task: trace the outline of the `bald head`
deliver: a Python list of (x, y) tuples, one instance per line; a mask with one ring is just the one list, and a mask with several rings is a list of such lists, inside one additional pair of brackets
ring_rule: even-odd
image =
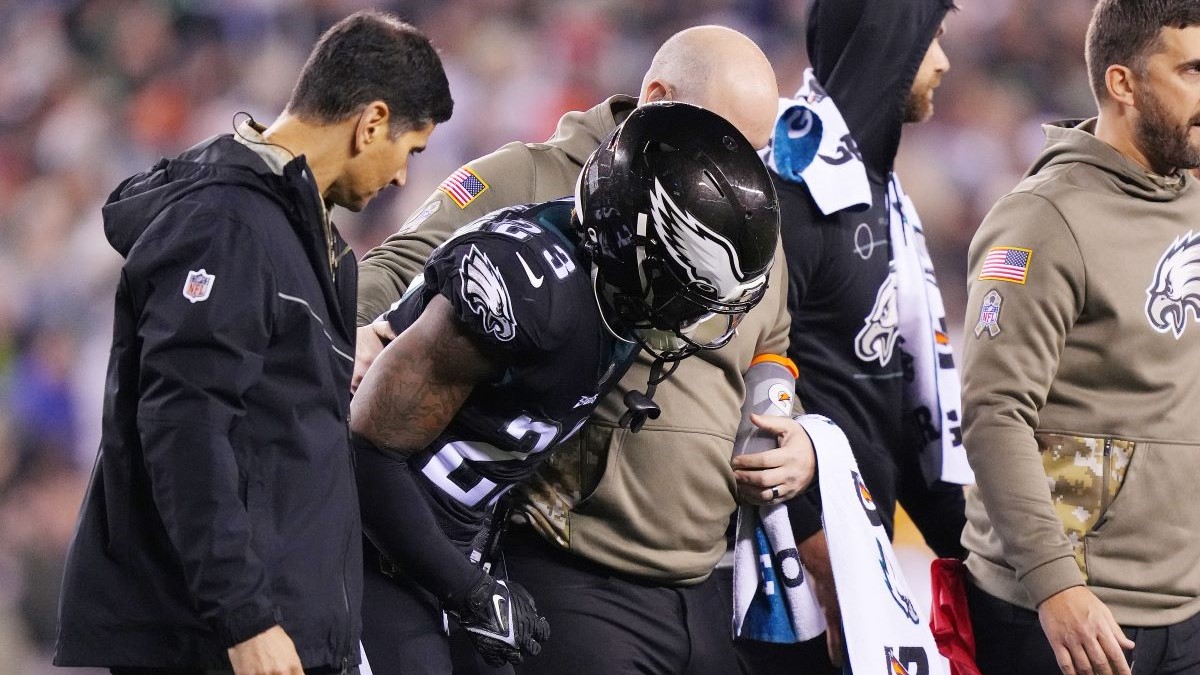
[(765, 146), (770, 137), (777, 110), (778, 89), (773, 69), (766, 57), (754, 42), (740, 32), (722, 26), (698, 26), (679, 32), (666, 41), (656, 54), (644, 78), (639, 104), (660, 100), (674, 100), (701, 106), (726, 118), (757, 148)]

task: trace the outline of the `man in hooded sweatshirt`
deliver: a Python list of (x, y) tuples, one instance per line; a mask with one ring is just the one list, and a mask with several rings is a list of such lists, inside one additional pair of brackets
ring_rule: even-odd
[(1200, 190), (1189, 170), (1200, 166), (1200, 4), (1192, 0), (1100, 0), (1093, 13), (1086, 44), (1088, 70), (1099, 109), (1097, 118), (1046, 125), (1047, 145), (1022, 182), (993, 207), (971, 242), (964, 369), (965, 440), (978, 483), (967, 492), (968, 524), (963, 535), (971, 583), (967, 593), (982, 673), (1200, 674), (1200, 512), (1189, 503), (1200, 472), (1200, 379), (1195, 376), (1200, 344)]
[[(898, 333), (895, 231), (902, 219), (913, 215), (899, 206), (905, 199), (892, 170), (904, 124), (926, 121), (933, 113), (933, 92), (950, 65), (939, 41), (952, 0), (816, 0), (809, 11), (807, 48), (812, 68), (796, 101), (823, 116), (824, 139), (837, 141), (835, 151), (822, 144), (811, 162), (801, 161), (793, 174), (783, 166), (789, 140), (817, 127), (782, 113), (772, 142), (771, 163), (780, 200), (782, 235), (789, 276), (788, 307), (792, 318), (789, 355), (800, 370), (796, 394), (805, 411), (828, 416), (844, 431), (886, 531), (891, 537), (896, 502), (903, 504), (934, 551), (941, 556), (962, 557), (959, 535), (964, 524), (962, 488), (923, 471), (920, 455), (928, 444), (940, 445), (943, 432), (952, 443), (957, 429), (911, 410), (905, 388), (912, 378), (914, 341), (907, 344)], [(750, 672), (841, 673), (842, 647), (840, 618), (818, 496), (811, 491), (787, 502), (798, 551), (829, 625), (824, 636), (794, 644), (738, 640), (739, 651)], [(952, 369), (946, 340), (944, 365)], [(852, 183), (859, 188), (858, 196), (848, 195)], [(843, 120), (845, 134), (834, 133)]]
[(232, 672), (240, 674), (354, 673), (360, 657), (361, 531), (347, 422), (353, 361), (356, 278), (355, 258), (328, 218), (335, 204), (357, 212), (386, 186), (404, 184), (409, 155), (423, 149), (435, 124), (449, 119), (453, 103), (440, 59), (425, 35), (388, 14), (362, 11), (340, 21), (320, 38), (301, 74), (286, 109), (268, 128), (247, 119), (233, 133), (214, 137), (121, 183), (104, 208), (105, 234), (125, 259), (116, 295), (114, 338), (109, 365), (100, 452), (68, 557), (60, 605), (55, 665), (108, 667), (116, 674)]

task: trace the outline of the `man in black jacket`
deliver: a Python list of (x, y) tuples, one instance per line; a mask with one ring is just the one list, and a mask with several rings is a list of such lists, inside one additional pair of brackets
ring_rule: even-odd
[(103, 666), (115, 672), (199, 672), (216, 669), (242, 674), (352, 671), (359, 661), (361, 570), (360, 527), (347, 424), (354, 349), (356, 270), (353, 255), (328, 218), (334, 204), (358, 211), (385, 186), (404, 184), (408, 157), (423, 148), (435, 124), (447, 120), (453, 107), (440, 59), (422, 33), (387, 14), (364, 12), (345, 18), (320, 38), (301, 75), (286, 110), (268, 129), (247, 119), (234, 134), (215, 137), (120, 184), (103, 210), (108, 241), (126, 258), (117, 291), (114, 338), (109, 364), (100, 453), (66, 565), (55, 664), (62, 666)]
[[(959, 535), (965, 522), (962, 487), (925, 479), (918, 457), (930, 424), (920, 425), (905, 411), (905, 385), (912, 377), (911, 349), (896, 332), (896, 299), (891, 224), (897, 213), (893, 166), (904, 124), (924, 121), (933, 114), (933, 91), (950, 65), (937, 39), (953, 0), (815, 0), (809, 12), (807, 49), (812, 67), (809, 102), (830, 98), (850, 131), (835, 153), (819, 153), (812, 163), (834, 167), (860, 160), (869, 186), (869, 206), (826, 211), (818, 204), (828, 204), (813, 183), (774, 177), (780, 200), (782, 236), (789, 277), (788, 305), (792, 320), (789, 354), (801, 372), (796, 392), (805, 411), (830, 417), (845, 433), (890, 536), (897, 501), (901, 502), (938, 556), (963, 556)], [(816, 496), (807, 493), (787, 502), (799, 553), (818, 594), (830, 628), (826, 636), (796, 646), (743, 641), (738, 648), (753, 672), (776, 672), (838, 673), (841, 648), (839, 618), (828, 554)]]

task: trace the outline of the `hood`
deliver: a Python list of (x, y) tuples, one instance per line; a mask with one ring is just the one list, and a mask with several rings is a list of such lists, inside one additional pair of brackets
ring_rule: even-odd
[(836, 104), (847, 124), (869, 169), (880, 176), (890, 172), (899, 146), (905, 102), (919, 66), (945, 15), (953, 6), (953, 0), (813, 0), (808, 22), (807, 37), (808, 55), (819, 83)]
[(1110, 177), (1114, 185), (1123, 192), (1140, 200), (1163, 202), (1173, 200), (1180, 196), (1190, 180), (1185, 171), (1180, 177), (1167, 177), (1152, 173), (1094, 135), (1096, 124), (1096, 118), (1082, 121), (1071, 120), (1042, 125), (1047, 137), (1045, 147), (1026, 175), (1031, 176), (1056, 166), (1081, 163), (1096, 167)]
[(154, 220), (167, 207), (198, 188), (219, 184), (239, 185), (252, 188), (270, 196), (290, 211), (296, 207), (278, 198), (282, 191), (281, 181), (286, 181), (290, 173), (299, 176), (305, 169), (303, 156), (288, 164), (283, 178), (272, 174), (261, 158), (227, 134), (205, 141), (172, 160), (162, 159), (148, 170), (126, 179), (111, 193), (102, 209), (103, 224), (106, 237), (115, 250), (124, 257)]
[(560, 120), (555, 132), (548, 142), (553, 142), (575, 163), (582, 166), (588, 158), (610, 134), (637, 106), (637, 99), (626, 95), (615, 95), (586, 111), (575, 111), (565, 114)]

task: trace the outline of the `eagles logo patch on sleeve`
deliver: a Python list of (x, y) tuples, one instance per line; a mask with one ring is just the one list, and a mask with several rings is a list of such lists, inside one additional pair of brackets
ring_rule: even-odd
[(468, 308), (480, 318), (483, 330), (495, 336), (497, 340), (504, 342), (512, 340), (515, 336), (517, 323), (515, 319), (511, 298), (504, 279), (499, 270), (484, 253), (480, 252), (476, 246), (472, 245), (469, 251), (462, 259), (460, 267), (461, 284), (461, 297)]

